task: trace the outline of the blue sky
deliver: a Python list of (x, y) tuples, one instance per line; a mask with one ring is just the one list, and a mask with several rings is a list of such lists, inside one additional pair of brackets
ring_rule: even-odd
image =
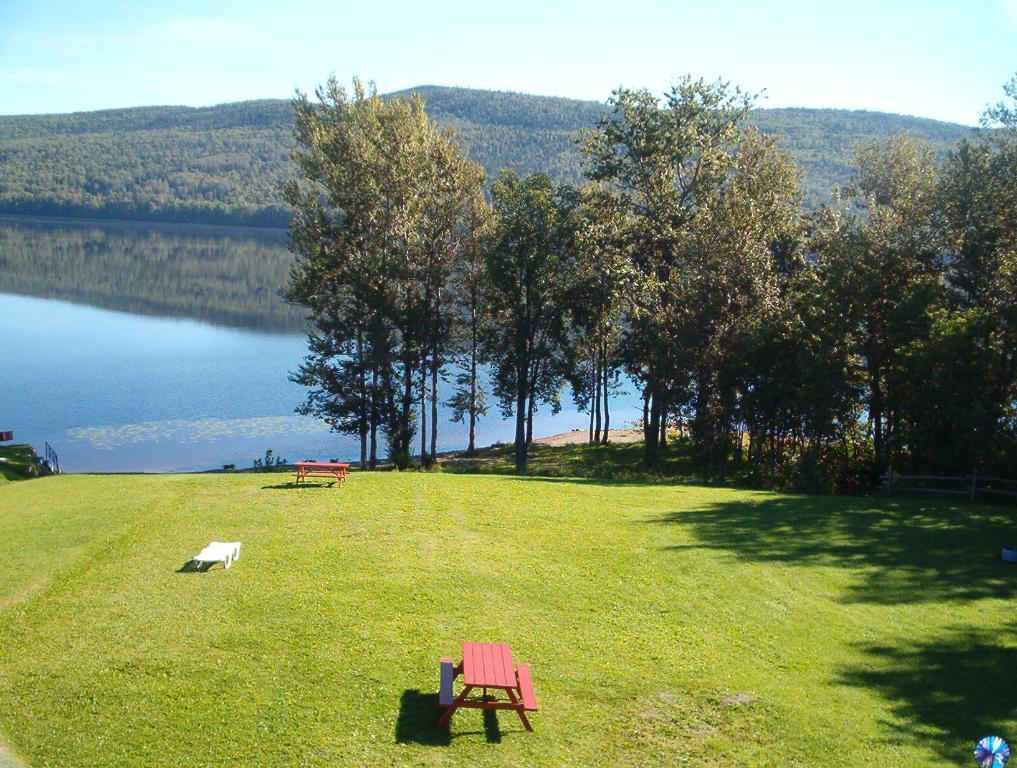
[(660, 91), (681, 74), (727, 79), (752, 91), (767, 90), (762, 106), (816, 106), (890, 111), (973, 124), (986, 105), (1002, 97), (1001, 85), (1017, 71), (1017, 0), (946, 0), (734, 1), (664, 2), (660, 0), (455, 2), (281, 2), (202, 0), (164, 3), (57, 0), (0, 0), (0, 114), (59, 112), (155, 104), (205, 105), (253, 98), (290, 97), (296, 87), (309, 91), (332, 74), (345, 81), (352, 75), (375, 81), (383, 92), (421, 84), (454, 85), (603, 100), (620, 84)]

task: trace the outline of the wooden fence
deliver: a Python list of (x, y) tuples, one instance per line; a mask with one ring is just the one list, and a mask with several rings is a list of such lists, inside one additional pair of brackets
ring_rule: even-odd
[(902, 475), (891, 472), (878, 478), (883, 482), (882, 488), (890, 496), (896, 491), (911, 493), (915, 492), (961, 496), (965, 496), (971, 501), (975, 501), (979, 495), (991, 495), (1004, 497), (1017, 498), (1017, 479), (1000, 478), (984, 476), (972, 471), (971, 475), (953, 476), (925, 475)]

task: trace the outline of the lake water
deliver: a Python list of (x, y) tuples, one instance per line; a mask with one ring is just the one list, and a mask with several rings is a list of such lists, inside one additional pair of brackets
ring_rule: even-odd
[[(358, 459), (359, 443), (355, 438), (331, 433), (321, 422), (294, 414), (305, 390), (287, 379), (303, 359), (305, 345), (299, 313), (278, 298), (291, 262), (279, 233), (69, 222), (36, 222), (0, 219), (0, 430), (14, 430), (15, 441), (32, 443), (41, 453), (45, 440), (58, 452), (63, 471), (183, 471), (216, 468), (228, 463), (248, 467), (269, 448), (286, 459)], [(557, 415), (539, 411), (534, 418), (534, 433), (541, 436), (588, 425), (588, 417), (570, 406)], [(512, 440), (514, 426), (493, 411), (477, 427), (480, 445)], [(466, 427), (447, 420), (439, 423), (439, 451), (466, 447)], [(615, 425), (640, 417), (639, 402), (630, 395), (612, 404)]]

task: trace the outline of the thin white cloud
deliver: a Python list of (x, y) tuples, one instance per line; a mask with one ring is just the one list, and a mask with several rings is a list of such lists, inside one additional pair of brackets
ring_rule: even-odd
[(9, 82), (26, 85), (58, 85), (68, 82), (72, 77), (70, 73), (65, 70), (37, 68), (19, 68), (8, 72), (0, 73), (0, 79)]
[(154, 36), (172, 44), (199, 45), (214, 44), (227, 45), (241, 42), (250, 43), (257, 35), (248, 25), (229, 20), (216, 18), (178, 18), (161, 21), (153, 31)]
[(178, 17), (164, 19), (141, 26), (126, 26), (107, 30), (97, 34), (55, 34), (30, 40), (30, 44), (36, 48), (62, 53), (92, 53), (98, 49), (104, 49), (116, 46), (127, 47), (149, 47), (155, 44), (184, 45), (232, 45), (260, 43), (265, 35), (248, 23), (212, 17)]
[(25, 46), (58, 54), (92, 53), (97, 50), (143, 42), (140, 35), (127, 32), (120, 33), (86, 34), (69, 35), (57, 33), (43, 37), (37, 37), (26, 42)]

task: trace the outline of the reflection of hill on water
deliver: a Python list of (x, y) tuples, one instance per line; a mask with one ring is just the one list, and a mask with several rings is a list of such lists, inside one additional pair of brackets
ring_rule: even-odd
[(286, 304), (279, 296), (293, 261), (279, 232), (251, 230), (243, 231), (190, 226), (0, 219), (0, 292), (67, 300), (109, 309), (142, 314), (192, 318), (213, 323), (262, 330), (299, 332), (303, 327), (301, 311)]

